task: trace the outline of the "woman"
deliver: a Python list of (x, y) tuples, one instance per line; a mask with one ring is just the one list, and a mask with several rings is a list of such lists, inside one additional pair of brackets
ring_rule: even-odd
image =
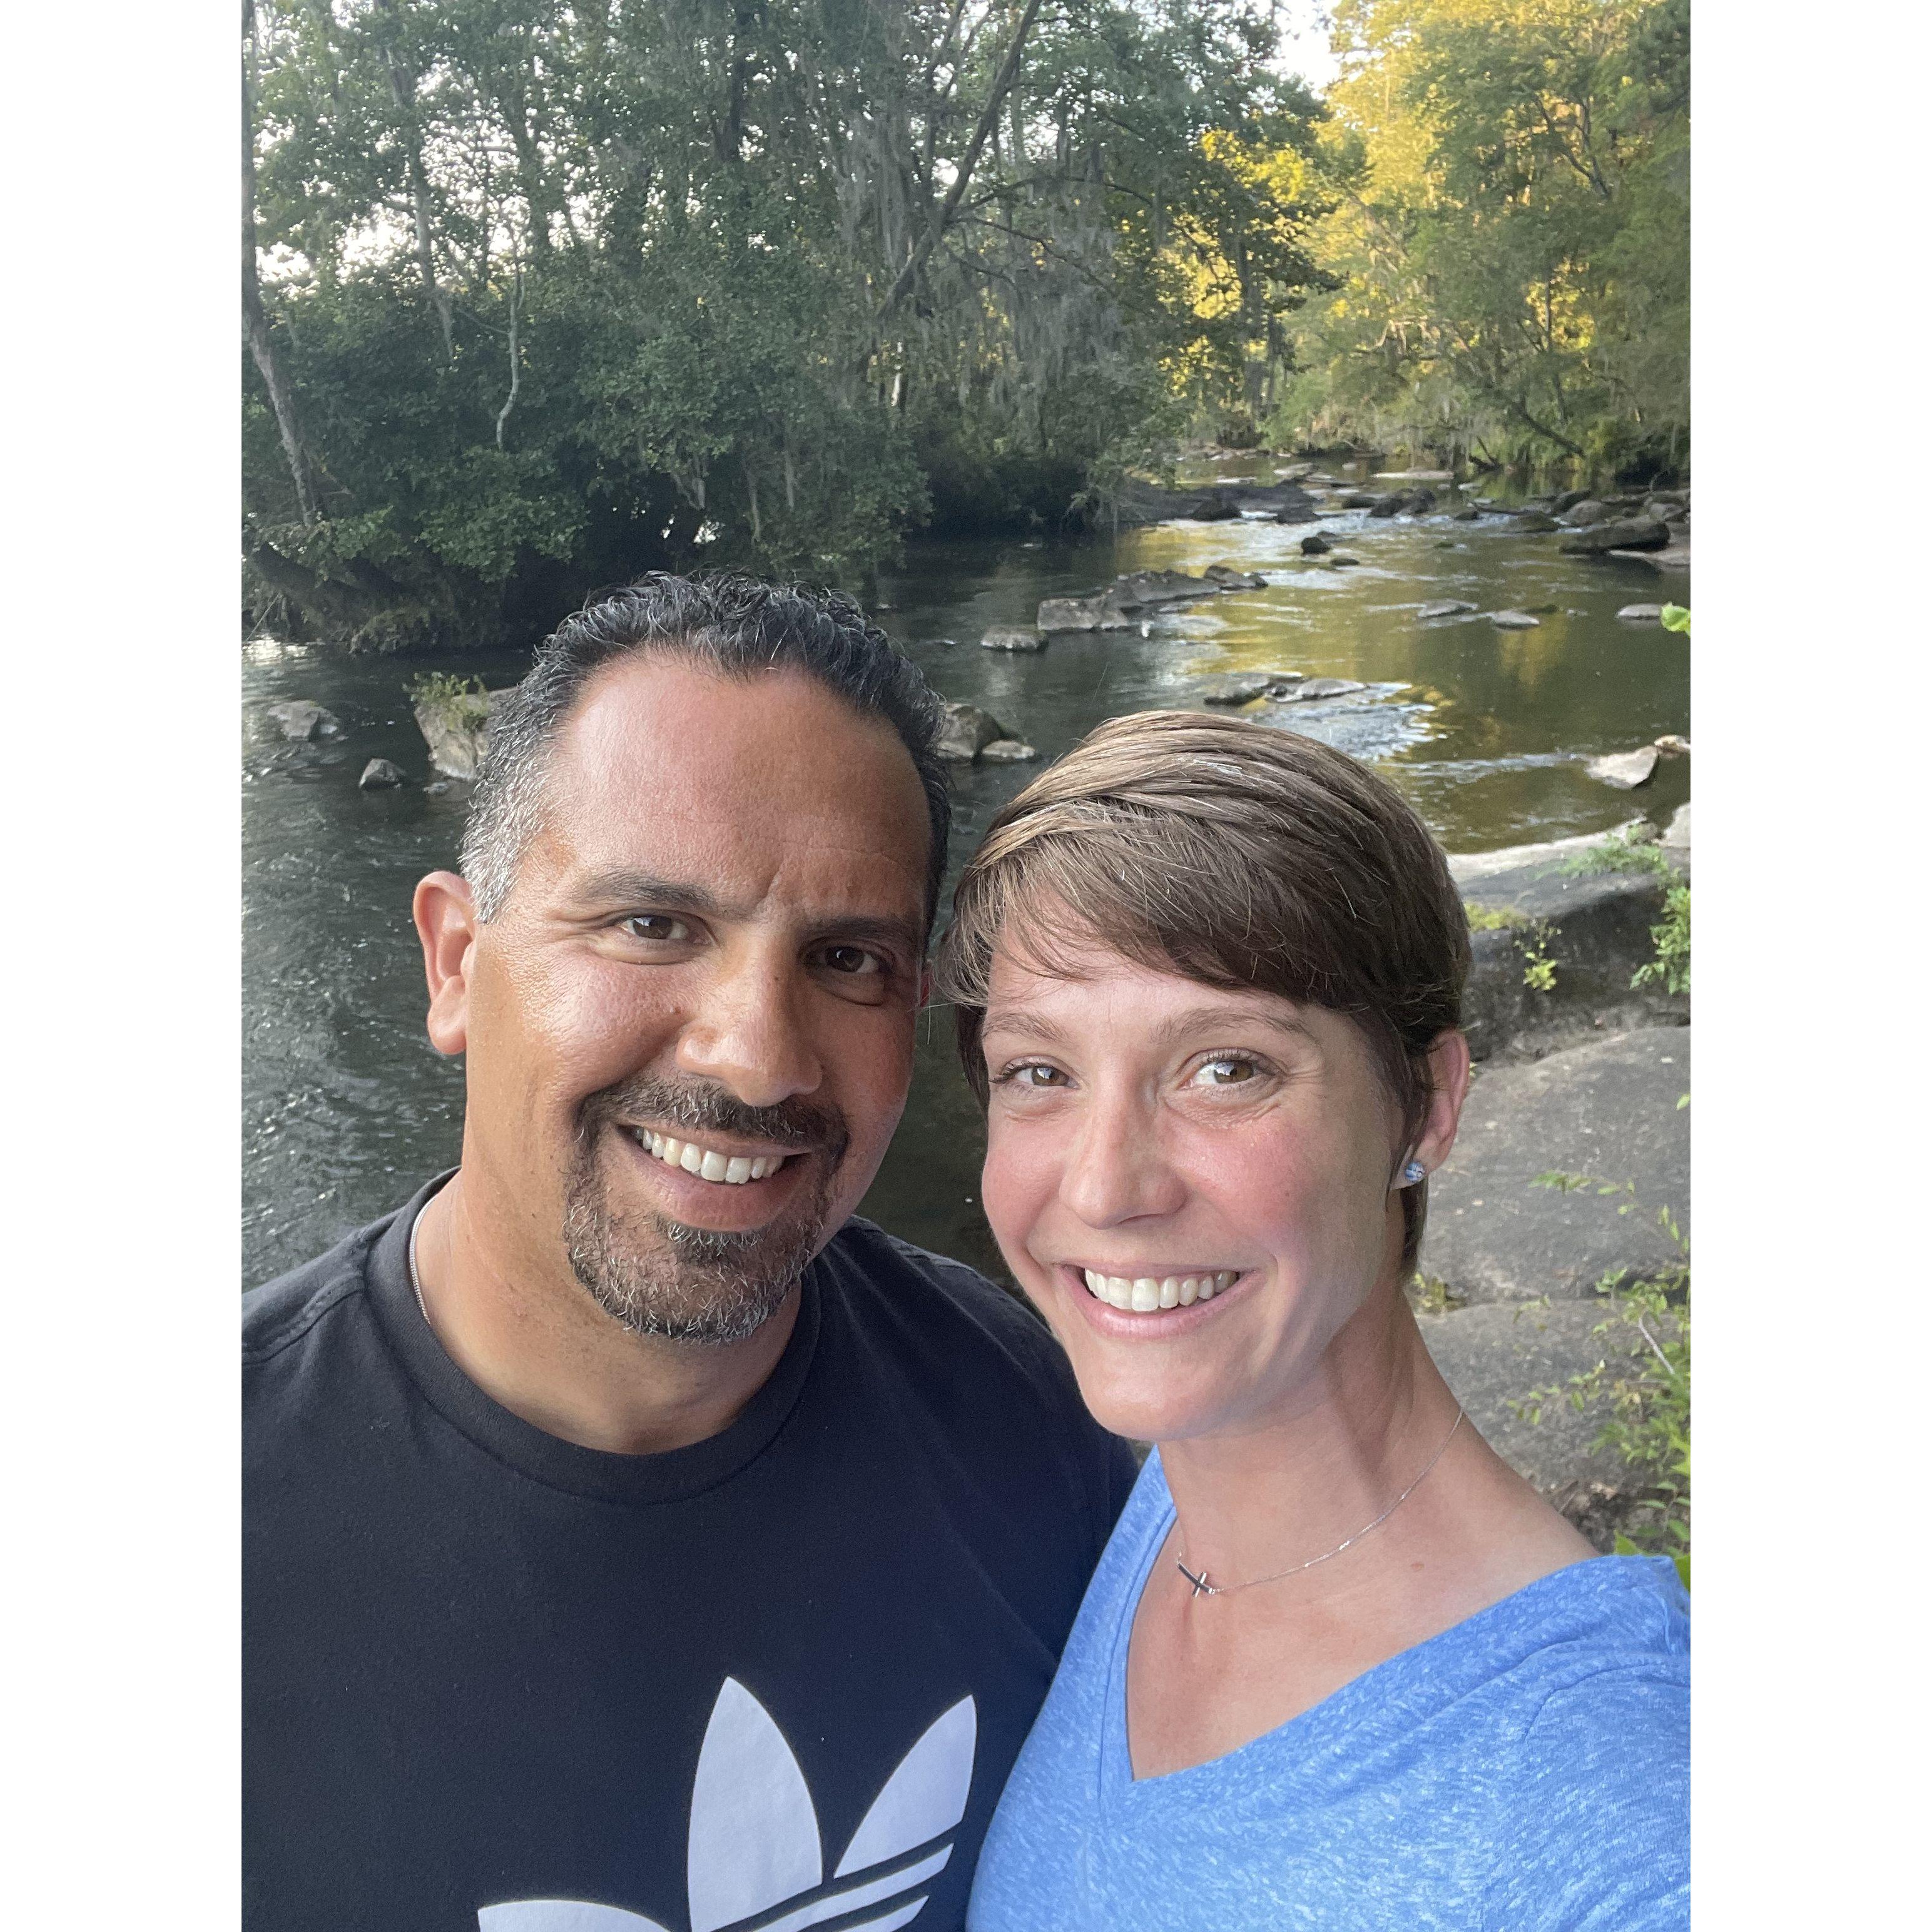
[(986, 1840), (968, 1922), (974, 1932), (1242, 1932), (1252, 1927), (1652, 1929), (1687, 1923), (1688, 1599), (1664, 1559), (1600, 1557), (1488, 1448), (1432, 1364), (1404, 1294), (1423, 1235), (1427, 1174), (1448, 1156), (1470, 1076), (1459, 1005), (1469, 956), (1466, 917), (1439, 848), (1396, 794), (1353, 761), (1304, 737), (1237, 720), (1157, 712), (1106, 724), (999, 814), (961, 883), (940, 972), (989, 1122), (983, 1202), (1009, 1266), (1066, 1348), (1088, 1404), (1108, 1429), (1156, 1444), (1094, 1577), (1054, 1682)]

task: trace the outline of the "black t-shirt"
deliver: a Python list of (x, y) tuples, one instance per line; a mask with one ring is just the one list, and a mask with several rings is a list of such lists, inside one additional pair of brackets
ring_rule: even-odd
[(723, 1433), (680, 1450), (628, 1457), (568, 1444), (503, 1410), (454, 1366), (420, 1315), (406, 1274), (408, 1232), (434, 1182), (406, 1207), (244, 1299), (244, 1898), (251, 1932), (788, 1932), (958, 1928), (982, 1837), (1134, 1472), (1127, 1450), (1087, 1418), (1058, 1346), (1024, 1310), (975, 1273), (851, 1220), (806, 1272), (796, 1327), (770, 1379)]

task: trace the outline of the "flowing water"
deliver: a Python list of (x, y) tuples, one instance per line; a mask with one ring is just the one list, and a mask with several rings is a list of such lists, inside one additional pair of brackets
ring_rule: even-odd
[[(1690, 730), (1688, 646), (1683, 637), (1616, 617), (1620, 605), (1685, 597), (1686, 583), (1635, 565), (1562, 556), (1556, 538), (1442, 516), (1376, 521), (1357, 512), (1320, 523), (1361, 566), (1340, 569), (1299, 554), (1312, 524), (1172, 524), (1084, 543), (986, 542), (920, 544), (878, 585), (880, 619), (946, 698), (980, 704), (1051, 759), (1106, 717), (1145, 709), (1198, 707), (1202, 680), (1232, 670), (1280, 669), (1362, 680), (1362, 693), (1260, 712), (1372, 762), (1407, 794), (1452, 852), (1610, 829), (1640, 809), (1660, 821), (1689, 795), (1688, 760), (1666, 760), (1641, 792), (1614, 791), (1586, 776), (1586, 759)], [(369, 758), (389, 757), (418, 780), (430, 776), (406, 691), (425, 668), (482, 675), (493, 688), (520, 676), (526, 656), (376, 659), (264, 642), (244, 648), (244, 1276), (251, 1285), (301, 1261), (404, 1198), (424, 1177), (454, 1162), (460, 1136), (461, 1072), (434, 1054), (423, 1034), (424, 986), (408, 906), (420, 874), (455, 862), (464, 789), (360, 793), (355, 781)], [(903, 1126), (862, 1210), (906, 1238), (1001, 1272), (978, 1208), (979, 1113), (954, 1062), (946, 1016), (922, 1018), (916, 1075)], [(1170, 610), (1139, 632), (1058, 636), (1038, 656), (984, 650), (976, 641), (991, 627), (1030, 625), (1040, 598), (1096, 588), (1124, 570), (1219, 563), (1262, 573), (1268, 587)], [(992, 814), (1040, 766), (956, 766), (955, 872)], [(284, 743), (264, 714), (269, 703), (313, 698), (341, 720), (342, 734), (309, 746)], [(1448, 597), (1539, 614), (1538, 628), (1499, 631), (1480, 616), (1422, 623), (1417, 607)]]

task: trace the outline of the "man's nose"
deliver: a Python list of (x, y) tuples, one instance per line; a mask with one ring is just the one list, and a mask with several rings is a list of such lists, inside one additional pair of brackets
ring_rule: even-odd
[(680, 1072), (721, 1084), (748, 1106), (772, 1106), (794, 1096), (816, 1090), (824, 1071), (800, 1010), (808, 990), (794, 962), (748, 950), (738, 958), (722, 957), (680, 1036), (676, 1057)]
[(1084, 1107), (1061, 1172), (1060, 1192), (1063, 1202), (1088, 1227), (1107, 1228), (1142, 1217), (1173, 1214), (1184, 1204), (1187, 1186), (1161, 1146), (1157, 1110), (1134, 1094), (1095, 1093)]

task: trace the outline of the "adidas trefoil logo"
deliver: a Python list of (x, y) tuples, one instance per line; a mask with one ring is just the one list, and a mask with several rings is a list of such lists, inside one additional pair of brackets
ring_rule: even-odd
[[(694, 1780), (687, 1856), (689, 1932), (796, 1932), (877, 1904), (882, 1910), (842, 1926), (840, 1932), (893, 1932), (913, 1922), (928, 1900), (923, 1887), (946, 1866), (969, 1793), (976, 1742), (976, 1706), (970, 1695), (943, 1713), (912, 1746), (867, 1811), (828, 1884), (824, 1878), (818, 1822), (811, 1794), (793, 1750), (760, 1702), (734, 1678), (725, 1678), (709, 1722)], [(652, 1918), (610, 1905), (561, 1898), (502, 1902), (478, 1910), (478, 1932), (670, 1932)]]

